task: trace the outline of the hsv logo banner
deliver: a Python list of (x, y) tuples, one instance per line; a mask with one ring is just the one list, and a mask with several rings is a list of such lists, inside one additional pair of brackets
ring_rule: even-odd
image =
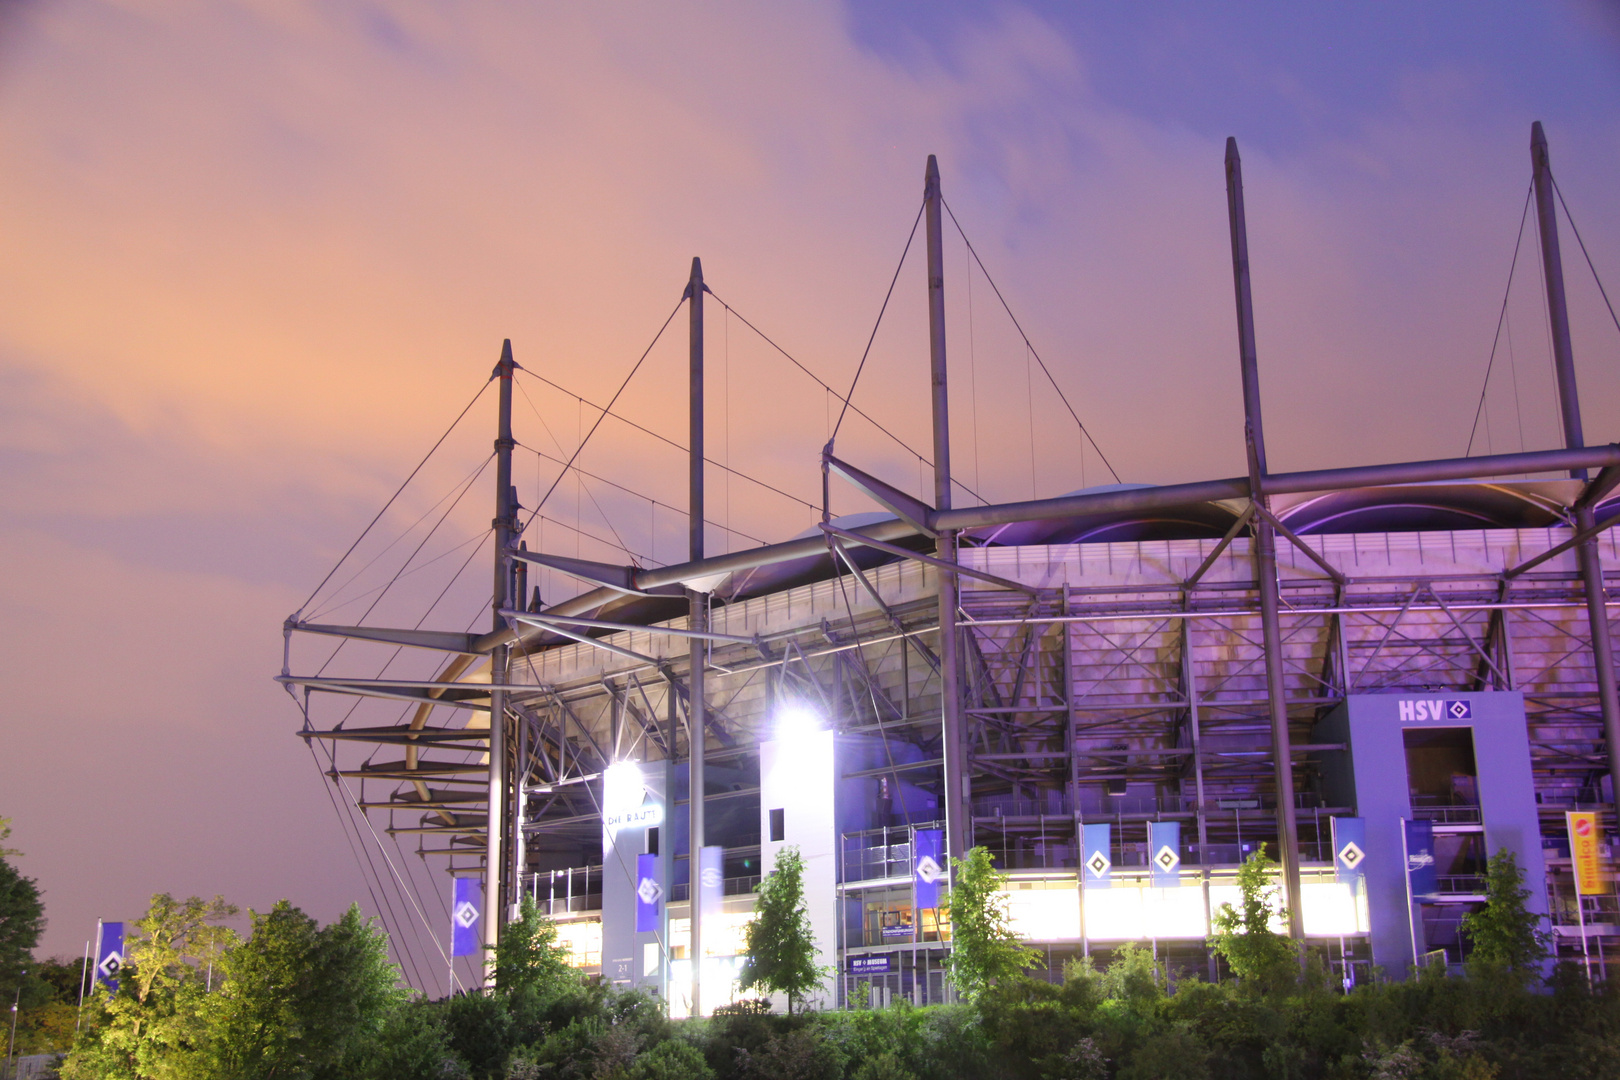
[(642, 854), (637, 856), (636, 929), (638, 933), (655, 932), (659, 929), (661, 905), (664, 891), (658, 880), (658, 856), (654, 854)]
[(706, 920), (721, 913), (723, 906), (724, 891), (723, 860), (724, 849), (720, 846), (705, 846), (699, 850), (699, 876), (698, 895), (700, 917)]
[(1161, 888), (1180, 886), (1179, 868), (1181, 860), (1179, 849), (1180, 826), (1178, 822), (1149, 822), (1149, 860), (1151, 864), (1151, 881), (1153, 886)]
[(1566, 812), (1566, 822), (1578, 895), (1593, 896), (1602, 892), (1602, 877), (1598, 845), (1598, 816), (1596, 812)]
[(1110, 833), (1111, 826), (1105, 823), (1083, 825), (1083, 864), (1082, 880), (1085, 888), (1109, 888), (1111, 884)]
[(453, 879), (453, 898), (451, 910), (452, 928), (452, 957), (477, 956), (481, 951), (481, 934), (479, 929), (481, 918), (482, 891), (478, 879), (469, 877), (458, 877)]
[(96, 979), (111, 993), (116, 993), (119, 985), (118, 975), (124, 963), (124, 922), (102, 922), (99, 927), (97, 948)]
[(1461, 699), (1435, 699), (1403, 699), (1398, 702), (1399, 717), (1400, 723), (1431, 722), (1457, 722), (1472, 720), (1471, 702)]
[(940, 887), (948, 878), (943, 850), (943, 830), (923, 829), (915, 832), (915, 852), (913, 882), (915, 893), (915, 905), (917, 909), (938, 908)]
[(1364, 865), (1366, 858), (1365, 820), (1358, 817), (1336, 817), (1331, 819), (1335, 874), (1337, 883), (1356, 885), (1364, 880)]

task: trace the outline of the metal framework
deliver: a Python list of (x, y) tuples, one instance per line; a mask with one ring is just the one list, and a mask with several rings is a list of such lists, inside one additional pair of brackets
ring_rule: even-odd
[[(360, 802), (459, 872), (485, 871), (502, 911), (523, 892), (588, 911), (590, 867), (601, 862), (600, 775), (619, 758), (686, 763), (701, 798), (685, 800), (694, 851), (716, 815), (758, 819), (757, 741), (783, 697), (812, 699), (845, 732), (881, 739), (886, 764), (859, 774), (933, 792), (952, 854), (983, 843), (1009, 871), (1074, 875), (1082, 823), (1115, 822), (1115, 866), (1144, 865), (1146, 821), (1182, 820), (1190, 837), (1184, 862), (1209, 877), (1239, 863), (1246, 845), (1267, 841), (1280, 851), (1297, 934), (1301, 879), (1327, 860), (1321, 755), (1339, 748), (1314, 737), (1318, 720), (1349, 694), (1392, 690), (1522, 690), (1545, 842), (1555, 846), (1565, 808), (1600, 808), (1611, 836), (1620, 721), (1603, 562), (1620, 567), (1611, 496), (1620, 476), (1620, 446), (1582, 446), (1544, 141), (1537, 124), (1533, 153), (1567, 445), (1565, 450), (1283, 474), (1269, 472), (1265, 457), (1239, 155), (1229, 143), (1227, 173), (1249, 473), (1244, 477), (971, 508), (951, 507), (939, 172), (930, 156), (925, 183), (936, 481), (931, 506), (824, 452), (823, 466), (896, 516), (856, 528), (828, 519), (818, 537), (709, 557), (694, 525), (687, 563), (649, 570), (568, 559), (521, 547), (511, 481), (511, 345), (502, 351), (493, 628), (483, 635), (288, 622), (288, 631), (344, 636), (443, 653), (437, 678), (414, 681), (281, 674), (304, 693), (354, 695), (415, 704), (408, 722), (380, 727), (305, 727), (304, 739), (331, 741), (335, 775), (388, 792)], [(691, 521), (703, 522), (702, 271), (695, 259), (689, 283), (692, 417)], [(878, 836), (846, 840), (847, 895), (889, 887), (888, 862), (867, 857), (920, 825), (902, 799)], [(523, 572), (532, 563), (579, 577), (587, 591), (544, 610), (525, 610)], [(732, 827), (726, 857), (732, 892), (749, 889), (759, 838)], [(1566, 863), (1553, 856), (1549, 886), (1558, 923), (1575, 924)], [(396, 746), (391, 760), (338, 767), (339, 746)], [(1612, 897), (1587, 912), (1601, 950), (1614, 948)], [(906, 948), (938, 951), (939, 931), (916, 926)], [(1520, 482), (1497, 478), (1568, 469), (1571, 480)], [(842, 948), (888, 947), (852, 930)], [(504, 920), (485, 920), (491, 944)]]

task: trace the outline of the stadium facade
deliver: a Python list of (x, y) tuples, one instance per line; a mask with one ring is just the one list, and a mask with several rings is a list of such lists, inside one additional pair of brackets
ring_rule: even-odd
[[(567, 559), (522, 545), (508, 467), (497, 482), (496, 621), (485, 635), (289, 623), (289, 632), (333, 634), (445, 652), (439, 676), (419, 684), (282, 674), (295, 687), (418, 702), (408, 723), (302, 732), (344, 754), (379, 743), (399, 749), (401, 761), (335, 766), (334, 773), (399, 787), (383, 802), (395, 832), (430, 840), (457, 873), (484, 875), (489, 941), (521, 896), (554, 917), (580, 965), (616, 984), (654, 987), (678, 1015), (733, 999), (741, 938), (757, 885), (785, 844), (805, 855), (808, 910), (830, 978), (823, 1004), (945, 1000), (950, 931), (938, 908), (951, 857), (982, 844), (1008, 874), (1012, 922), (1055, 977), (1069, 959), (1139, 941), (1184, 970), (1218, 973), (1207, 944), (1213, 911), (1234, 895), (1237, 866), (1262, 846), (1278, 859), (1287, 931), (1325, 949), (1347, 978), (1402, 977), (1414, 963), (1462, 961), (1461, 917), (1480, 905), (1487, 856), (1512, 851), (1562, 957), (1585, 958), (1604, 976), (1620, 938), (1612, 880), (1577, 896), (1566, 814), (1595, 811), (1604, 867), (1615, 842), (1613, 745), (1619, 726), (1605, 566), (1620, 567), (1620, 447), (1582, 445), (1545, 148), (1538, 125), (1533, 153), (1567, 448), (1555, 451), (1281, 474), (1266, 469), (1236, 146), (1227, 159), (1249, 476), (1164, 487), (1118, 486), (1028, 503), (951, 508), (938, 176), (931, 158), (925, 191), (934, 373), (936, 497), (926, 503), (825, 452), (827, 482), (854, 484), (876, 507), (777, 545), (707, 557), (696, 529), (689, 562), (650, 570)], [(702, 276), (695, 260), (689, 295), (694, 373), (692, 518), (702, 521)], [(576, 576), (586, 591), (547, 608), (525, 602), (530, 565)], [(503, 445), (510, 453), (510, 351), (501, 360)]]

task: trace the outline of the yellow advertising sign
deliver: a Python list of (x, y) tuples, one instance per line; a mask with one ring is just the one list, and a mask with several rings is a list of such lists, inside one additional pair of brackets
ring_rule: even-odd
[(1567, 825), (1572, 861), (1578, 893), (1585, 896), (1598, 895), (1602, 890), (1598, 846), (1599, 833), (1597, 812), (1566, 812)]

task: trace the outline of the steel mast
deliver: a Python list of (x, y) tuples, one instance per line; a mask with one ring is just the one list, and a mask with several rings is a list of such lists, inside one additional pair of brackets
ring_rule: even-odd
[[(1531, 155), (1555, 369), (1566, 448), (1583, 449), (1584, 441), (1558, 235), (1554, 189), (1547, 141), (1540, 120), (1532, 124)], [(1617, 701), (1614, 655), (1606, 609), (1602, 567), (1598, 539), (1594, 534), (1575, 547), (1586, 596), (1597, 687), (1608, 755), (1613, 800), (1620, 807), (1620, 705)], [(1590, 532), (1595, 524), (1592, 504), (1584, 497), (1577, 499), (1574, 508), (1574, 532)], [(1571, 469), (1571, 478), (1586, 481), (1587, 469)]]
[(1245, 418), (1245, 436), (1249, 473), (1250, 498), (1255, 505), (1253, 557), (1260, 601), (1267, 692), (1273, 744), (1279, 842), (1291, 936), (1298, 941), (1304, 937), (1291, 744), (1288, 722), (1279, 616), (1279, 596), (1274, 531), (1264, 486), (1267, 469), (1263, 430), (1240, 157), (1235, 138), (1228, 138), (1226, 148), (1226, 173)]
[[(703, 947), (701, 920), (700, 854), (705, 842), (705, 753), (706, 707), (704, 684), (707, 642), (700, 636), (707, 631), (707, 595), (688, 587), (689, 627), (694, 633), (689, 646), (689, 696), (688, 709), (689, 761), (689, 875), (691, 994), (691, 1015), (701, 1015), (701, 974)], [(690, 399), (689, 518), (689, 555), (694, 564), (705, 557), (704, 446), (704, 356), (703, 295), (705, 290), (700, 259), (694, 256), (686, 295), (689, 306), (689, 395)]]
[[(942, 721), (944, 745), (944, 810), (946, 815), (947, 851), (951, 858), (962, 858), (965, 854), (969, 801), (969, 780), (965, 767), (965, 743), (959, 684), (958, 642), (955, 623), (958, 604), (958, 578), (952, 571), (940, 571), (938, 605)], [(940, 176), (935, 155), (928, 156), (925, 172), (925, 217), (927, 252), (927, 287), (929, 320), (935, 492), (935, 507), (942, 513), (952, 508), (945, 310), (944, 299)], [(936, 557), (954, 565), (957, 558), (957, 537), (954, 530), (940, 529), (936, 541)]]
[[(489, 766), (483, 935), (485, 947), (492, 949), (499, 941), (501, 929), (507, 919), (506, 813), (509, 791), (506, 764), (508, 735), (505, 718), (511, 645), (502, 642), (491, 651), (491, 688), (489, 723)], [(494, 444), (496, 459), (496, 513), (492, 524), (494, 535), (493, 631), (498, 633), (507, 626), (501, 612), (512, 607), (512, 561), (508, 552), (516, 533), (514, 490), (511, 484), (511, 461), (514, 442), (511, 426), (512, 385), (514, 366), (510, 339), (506, 339), (493, 376), (499, 380), (498, 434)], [(485, 986), (494, 987), (495, 954), (487, 952)], [(521, 828), (521, 822), (512, 822), (513, 828)]]

